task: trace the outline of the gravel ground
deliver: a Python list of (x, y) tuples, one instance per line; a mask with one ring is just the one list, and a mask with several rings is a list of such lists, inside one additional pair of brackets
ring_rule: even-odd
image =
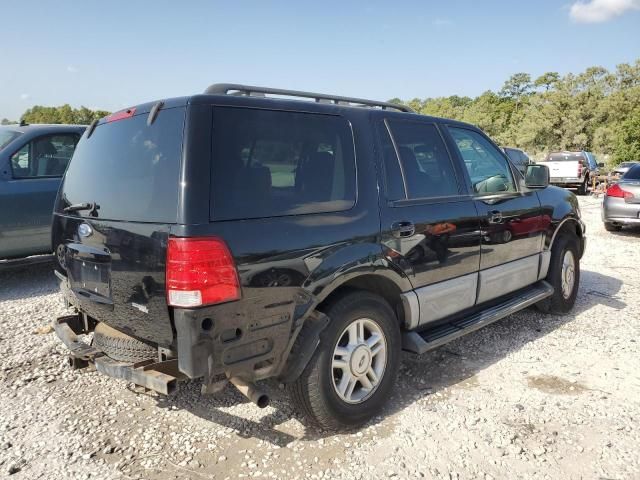
[(640, 478), (640, 354), (637, 341), (640, 331), (639, 230), (607, 234), (600, 220), (600, 200), (581, 197), (582, 212), (588, 226), (589, 244), (582, 262), (582, 279), (576, 307), (569, 316), (544, 315), (530, 308), (421, 357), (405, 355), (395, 392), (383, 414), (360, 431), (341, 434), (327, 433), (305, 425), (276, 384), (266, 384), (273, 397), (272, 405), (261, 411), (229, 387), (218, 397), (200, 397), (198, 382), (189, 383), (171, 398), (136, 392), (131, 385), (88, 371), (71, 371), (65, 364), (65, 351), (49, 327), (52, 317), (65, 313), (55, 279), (47, 267), (0, 273), (0, 477), (23, 479), (91, 478), (216, 479), (245, 477), (298, 478), (516, 478), (617, 479)]

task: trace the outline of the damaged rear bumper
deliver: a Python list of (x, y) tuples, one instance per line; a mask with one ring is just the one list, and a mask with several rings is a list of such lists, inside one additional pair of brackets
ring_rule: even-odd
[(151, 359), (131, 364), (117, 361), (110, 358), (97, 349), (79, 339), (78, 335), (87, 334), (92, 330), (85, 318), (80, 314), (58, 317), (53, 324), (56, 334), (70, 351), (70, 364), (76, 368), (81, 368), (93, 365), (97, 371), (106, 375), (128, 381), (150, 390), (167, 395), (176, 391), (179, 381), (187, 377), (178, 371), (178, 360), (158, 361)]

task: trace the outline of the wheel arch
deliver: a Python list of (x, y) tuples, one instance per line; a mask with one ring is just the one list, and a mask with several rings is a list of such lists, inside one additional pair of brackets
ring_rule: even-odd
[(558, 223), (551, 236), (545, 250), (552, 250), (558, 238), (562, 235), (568, 234), (576, 237), (579, 242), (579, 253), (581, 257), (584, 252), (584, 225), (579, 219), (573, 216), (567, 216)]
[(387, 301), (393, 310), (401, 326), (405, 317), (405, 313), (401, 295), (404, 291), (399, 284), (388, 276), (375, 273), (363, 273), (363, 274), (353, 277), (343, 282), (331, 289), (317, 306), (316, 309), (322, 312), (332, 303), (352, 291), (367, 291), (375, 294), (381, 297)]

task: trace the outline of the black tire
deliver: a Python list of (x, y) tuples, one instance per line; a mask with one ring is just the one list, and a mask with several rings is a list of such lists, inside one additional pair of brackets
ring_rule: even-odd
[[(386, 301), (377, 295), (367, 292), (354, 292), (341, 297), (324, 311), (331, 321), (321, 335), (320, 344), (300, 377), (288, 387), (293, 402), (309, 419), (313, 423), (321, 427), (334, 430), (362, 425), (376, 415), (383, 407), (390, 396), (394, 385), (400, 360), (401, 342), (399, 324), (394, 312)], [(334, 350), (348, 325), (360, 319), (371, 319), (380, 329), (386, 342), (387, 356), (384, 371), (375, 389), (359, 403), (349, 403), (339, 397), (334, 386), (334, 370), (332, 366)]]
[(114, 329), (103, 323), (98, 323), (95, 328), (93, 340), (93, 345), (109, 357), (115, 360), (128, 363), (133, 363), (144, 360), (157, 358), (157, 347), (127, 335), (119, 331)]
[(586, 177), (583, 183), (579, 186), (577, 190), (577, 194), (583, 196), (587, 194), (588, 190), (588, 177)]
[(620, 225), (616, 225), (610, 222), (604, 222), (604, 227), (606, 231), (611, 232), (617, 232), (621, 230), (622, 228), (622, 226)]
[[(574, 235), (565, 234), (558, 237), (552, 249), (550, 263), (548, 273), (546, 279), (554, 288), (554, 294), (537, 304), (538, 309), (546, 313), (563, 314), (568, 312), (573, 308), (576, 299), (580, 281), (580, 270), (578, 240)], [(574, 276), (573, 289), (567, 297), (563, 292), (562, 285), (562, 274), (563, 260), (567, 251), (570, 251), (573, 256), (574, 262)]]

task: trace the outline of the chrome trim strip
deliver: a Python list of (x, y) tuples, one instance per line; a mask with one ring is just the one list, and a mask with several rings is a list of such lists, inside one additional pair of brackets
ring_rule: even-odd
[(549, 250), (541, 252), (540, 257), (539, 267), (538, 280), (544, 279), (547, 276), (550, 263), (551, 256), (551, 252), (552, 251)]
[(400, 295), (404, 313), (404, 319), (403, 319), (405, 328), (410, 330), (415, 328), (419, 325), (420, 313), (420, 308), (417, 295), (415, 291), (411, 290)]
[(420, 314), (419, 322), (417, 326), (422, 326), (456, 313), (467, 308), (472, 307), (475, 303), (478, 278), (477, 272), (419, 288), (415, 290), (419, 302)]
[(477, 303), (479, 304), (484, 302), (514, 291), (534, 283), (538, 280), (539, 264), (540, 253), (534, 255), (480, 271)]

